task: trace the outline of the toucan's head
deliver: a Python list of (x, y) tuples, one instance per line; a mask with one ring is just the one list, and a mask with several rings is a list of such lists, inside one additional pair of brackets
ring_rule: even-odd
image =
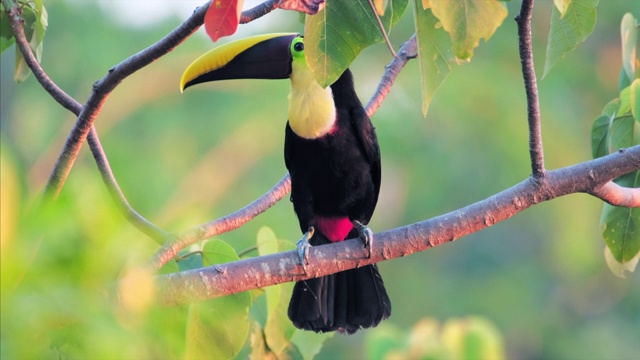
[(291, 79), (288, 114), (290, 127), (298, 136), (308, 139), (315, 139), (323, 136), (332, 131), (336, 118), (336, 111), (331, 87), (322, 88), (316, 81), (305, 59), (303, 37), (299, 34), (282, 33), (255, 36), (228, 43), (212, 50), (195, 60), (183, 73), (180, 84), (181, 91), (190, 86), (204, 82), (231, 79)]
[(191, 63), (182, 75), (180, 86), (181, 91), (195, 84), (211, 81), (231, 79), (282, 79), (289, 78), (292, 72), (292, 65), (294, 61), (304, 62), (304, 47), (302, 35), (294, 33), (279, 33), (254, 36), (234, 41), (216, 48), (206, 53)]

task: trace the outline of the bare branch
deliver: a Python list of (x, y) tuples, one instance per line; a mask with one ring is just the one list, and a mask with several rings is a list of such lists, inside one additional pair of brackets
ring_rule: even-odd
[[(162, 244), (169, 234), (153, 224), (136, 212), (130, 205), (122, 193), (109, 165), (107, 158), (103, 150), (97, 132), (92, 125), (88, 137), (88, 142), (100, 173), (114, 201), (123, 211), (125, 215), (130, 222), (144, 233), (153, 238), (158, 242)], [(24, 58), (27, 65), (41, 85), (58, 103), (76, 115), (79, 115), (82, 109), (82, 105), (60, 88), (50, 78), (38, 62), (27, 42), (19, 16), (11, 16), (10, 20), (16, 43)]]
[(290, 178), (287, 173), (273, 188), (250, 204), (235, 212), (213, 221), (203, 224), (177, 235), (169, 241), (155, 253), (149, 265), (149, 269), (157, 270), (177, 255), (181, 249), (194, 243), (238, 228), (265, 211), (286, 196), (290, 189)]
[(239, 22), (242, 24), (248, 23), (261, 17), (269, 13), (277, 8), (281, 0), (269, 0), (252, 8), (242, 12)]
[(309, 264), (306, 268), (306, 275), (301, 269), (296, 251), (292, 251), (254, 258), (161, 276), (157, 278), (157, 296), (160, 303), (167, 305), (174, 305), (217, 297), (286, 282), (304, 280), (407, 255), (447, 243), (500, 222), (536, 204), (569, 194), (580, 192), (589, 192), (619, 176), (640, 169), (640, 145), (604, 157), (548, 172), (543, 183), (532, 177), (508, 189), (481, 201), (458, 210), (427, 220), (376, 234), (376, 246), (371, 254), (371, 258), (367, 258), (368, 251), (364, 249), (361, 241), (353, 240), (327, 245), (312, 247), (309, 253)]
[(636, 207), (640, 207), (640, 188), (629, 188), (623, 187), (613, 182), (609, 182), (588, 192), (592, 195), (599, 198), (613, 206)]
[(56, 199), (76, 159), (82, 144), (86, 138), (94, 121), (111, 91), (128, 76), (166, 54), (183, 41), (202, 25), (207, 6), (201, 6), (188, 19), (158, 42), (126, 59), (114, 67), (110, 69), (107, 75), (93, 85), (93, 91), (82, 109), (74, 126), (71, 131), (52, 171), (45, 189), (45, 196)]
[(531, 159), (532, 175), (537, 179), (543, 179), (545, 175), (544, 156), (542, 143), (541, 126), (538, 93), (533, 57), (531, 34), (531, 19), (534, 0), (523, 0), (520, 12), (515, 19), (518, 26), (519, 48), (520, 55), (527, 100), (527, 107), (529, 130), (529, 150)]
[(417, 56), (417, 44), (416, 35), (414, 34), (409, 40), (402, 44), (396, 57), (385, 67), (385, 71), (377, 88), (374, 94), (365, 107), (368, 116), (371, 117), (378, 109), (388, 94), (397, 76), (409, 60)]

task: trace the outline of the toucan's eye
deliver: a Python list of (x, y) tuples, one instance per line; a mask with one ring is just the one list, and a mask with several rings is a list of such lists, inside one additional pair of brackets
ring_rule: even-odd
[(304, 50), (304, 43), (302, 42), (296, 42), (293, 47), (296, 52), (300, 52)]

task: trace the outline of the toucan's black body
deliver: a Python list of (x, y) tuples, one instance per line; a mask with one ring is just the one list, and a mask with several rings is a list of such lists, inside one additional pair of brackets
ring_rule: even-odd
[[(337, 240), (329, 240), (317, 223), (317, 217), (337, 218), (344, 217), (368, 224), (377, 202), (381, 178), (380, 153), (375, 130), (355, 92), (351, 72), (347, 69), (331, 87), (337, 112), (337, 120), (333, 132), (318, 139), (309, 140), (298, 137), (287, 123), (285, 142), (285, 162), (292, 179), (291, 199), (303, 233), (313, 226), (317, 229), (310, 241), (311, 245), (323, 245)], [(327, 276), (298, 282), (295, 285), (288, 312), (290, 318), (297, 327), (320, 332), (339, 330), (352, 333), (363, 327), (373, 327), (390, 315), (391, 305), (382, 280), (375, 264)], [(354, 228), (346, 238), (358, 238), (358, 232)]]
[[(181, 78), (181, 89), (201, 82), (242, 78), (281, 79), (291, 77), (292, 89), (285, 139), (285, 162), (292, 181), (291, 199), (304, 237), (313, 246), (359, 237), (370, 240), (363, 232), (373, 213), (376, 205), (380, 188), (381, 173), (379, 148), (375, 130), (355, 92), (351, 72), (347, 69), (331, 87), (330, 91), (319, 87), (307, 65), (301, 36), (297, 34), (277, 34), (256, 36), (224, 45), (207, 53), (192, 63)], [(376, 265), (371, 265), (319, 278), (300, 281), (295, 284), (288, 311), (289, 317), (298, 328), (320, 332), (339, 330), (351, 334), (361, 328), (373, 327), (391, 314), (391, 304)], [(299, 250), (306, 255), (305, 247), (299, 244)]]

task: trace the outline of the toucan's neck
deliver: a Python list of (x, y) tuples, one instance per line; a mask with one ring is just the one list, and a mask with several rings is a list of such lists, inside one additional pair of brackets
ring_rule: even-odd
[(289, 124), (294, 133), (303, 138), (308, 139), (317, 139), (329, 133), (333, 128), (336, 121), (336, 111), (331, 87), (323, 88), (317, 83), (311, 70), (309, 69), (304, 61), (294, 61), (292, 65), (291, 84), (291, 91), (289, 97), (289, 107), (288, 112), (289, 120)]

